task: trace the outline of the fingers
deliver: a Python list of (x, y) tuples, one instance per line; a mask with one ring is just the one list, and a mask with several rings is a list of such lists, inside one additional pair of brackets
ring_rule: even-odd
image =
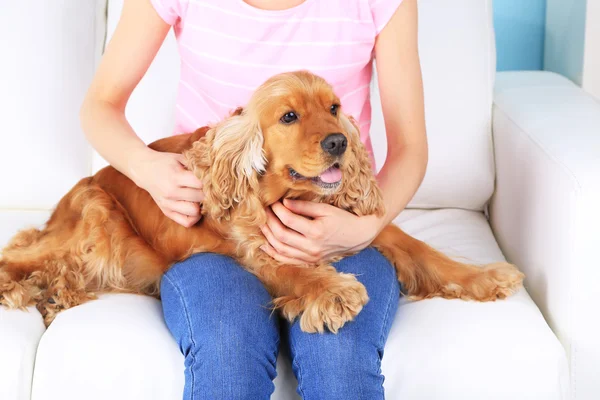
[(273, 258), (281, 263), (291, 265), (299, 265), (306, 264), (305, 262), (285, 256), (277, 252), (273, 247), (268, 244), (266, 244), (260, 247), (265, 253), (266, 253)]
[(181, 154), (171, 153), (175, 159), (179, 163), (181, 168), (179, 172), (175, 175), (175, 182), (178, 186), (185, 187), (200, 189), (202, 188), (202, 182), (196, 177), (194, 173), (186, 168), (187, 164), (186, 158)]
[(186, 170), (180, 172), (182, 173), (178, 173), (176, 177), (176, 183), (178, 186), (198, 189), (202, 189), (202, 182), (195, 176), (193, 172)]
[(198, 222), (201, 218), (201, 216), (193, 216), (185, 215), (175, 212), (168, 210), (162, 210), (165, 215), (177, 223), (187, 228), (191, 227)]
[[(277, 240), (284, 244), (295, 248), (306, 249), (311, 243), (306, 237), (294, 230), (288, 228), (278, 217), (271, 208), (266, 208), (267, 220), (267, 226)], [(292, 217), (300, 217), (295, 215)], [(286, 218), (290, 219), (291, 217)], [(284, 208), (286, 207), (280, 206)]]
[(158, 204), (162, 210), (166, 210), (180, 214), (186, 215), (192, 217), (200, 217), (200, 206), (198, 203), (194, 203), (187, 201), (174, 200), (166, 199), (159, 199)]
[(156, 202), (166, 216), (179, 224), (187, 228), (192, 226), (198, 222), (201, 218), (200, 208), (199, 204), (185, 201), (178, 201), (166, 199), (162, 199)]
[[(294, 264), (301, 263), (305, 264), (308, 263), (314, 263), (318, 261), (318, 259), (306, 253), (301, 250), (288, 245), (280, 241), (272, 232), (268, 225), (264, 225), (261, 229), (270, 246), (269, 247), (280, 257), (278, 258), (264, 250), (270, 255), (277, 260), (283, 262), (291, 262), (295, 260)], [(283, 261), (284, 257), (286, 261)]]
[(301, 215), (295, 213), (286, 207), (280, 202), (275, 202), (267, 212), (271, 210), (277, 217), (280, 222), (285, 226), (292, 229), (297, 232), (303, 235), (307, 235), (310, 231), (314, 229), (313, 226), (314, 222)]
[(172, 196), (166, 197), (170, 200), (178, 201), (179, 200), (196, 203), (201, 203), (204, 199), (204, 194), (201, 189), (183, 188), (178, 188), (170, 195)]
[(314, 218), (326, 216), (330, 214), (330, 210), (329, 207), (334, 207), (325, 203), (321, 203), (299, 200), (295, 200), (285, 199), (283, 203), (286, 208), (294, 213)]
[(179, 153), (170, 153), (173, 154), (176, 160), (184, 167), (188, 166), (187, 165), (187, 161), (186, 157)]

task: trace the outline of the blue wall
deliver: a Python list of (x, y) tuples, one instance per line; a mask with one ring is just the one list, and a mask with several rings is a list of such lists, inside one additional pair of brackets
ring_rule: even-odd
[(544, 40), (546, 8), (546, 0), (494, 0), (494, 22), (496, 35), (497, 53), (497, 67), (498, 71), (509, 70), (539, 70), (543, 69), (544, 49)]

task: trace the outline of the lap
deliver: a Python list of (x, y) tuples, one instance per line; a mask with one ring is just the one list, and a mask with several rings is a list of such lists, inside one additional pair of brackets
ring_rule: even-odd
[(226, 333), (236, 337), (242, 334), (247, 334), (251, 337), (258, 333), (263, 334), (268, 333), (271, 339), (278, 342), (278, 319), (270, 310), (271, 297), (258, 279), (240, 266), (231, 257), (210, 253), (203, 253), (194, 255), (170, 268), (163, 277), (161, 284), (161, 295), (165, 319), (169, 327), (191, 325), (190, 329), (202, 330), (205, 334), (212, 332), (216, 335)]
[[(354, 320), (349, 322), (335, 335), (329, 333), (322, 335), (302, 335), (313, 340), (321, 340), (325, 342), (329, 340), (340, 340), (339, 338), (351, 335), (359, 335), (363, 339), (367, 339), (372, 343), (376, 343), (379, 347), (383, 347), (384, 338), (397, 308), (400, 289), (395, 270), (389, 261), (374, 248), (368, 248), (352, 256), (347, 257), (334, 264), (337, 271), (355, 275), (358, 281), (366, 287), (369, 298), (368, 302)], [(303, 333), (300, 329), (299, 325), (296, 321), (289, 328), (290, 335), (299, 335)], [(376, 332), (372, 327), (381, 327), (380, 331)]]
[[(241, 330), (252, 336), (259, 334), (279, 335), (277, 316), (271, 310), (271, 297), (260, 281), (229, 257), (210, 253), (201, 253), (174, 265), (165, 275), (161, 286), (165, 316), (168, 325), (196, 323), (203, 326), (205, 330), (226, 324), (230, 326), (230, 333)], [(399, 293), (399, 286), (393, 266), (375, 249), (369, 248), (333, 264), (339, 272), (353, 274), (367, 289), (369, 301), (355, 319), (347, 324), (336, 334), (307, 334), (302, 332), (298, 323), (284, 324), (284, 333), (291, 348), (292, 356), (301, 358), (299, 349), (307, 349), (313, 358), (321, 353), (326, 361), (333, 361), (349, 354), (344, 354), (351, 342), (353, 348), (370, 354), (381, 353), (397, 308)], [(374, 357), (371, 362), (378, 363), (380, 357)], [(279, 338), (268, 337), (278, 342)]]
[(380, 369), (384, 346), (397, 310), (400, 287), (393, 266), (379, 252), (370, 247), (353, 256), (345, 258), (334, 265), (339, 272), (354, 274), (367, 289), (369, 301), (353, 321), (348, 322), (336, 333), (310, 334), (302, 331), (297, 321), (291, 324), (284, 324), (285, 339), (289, 344), (293, 368), (298, 381), (298, 392), (307, 400), (320, 398), (337, 399), (378, 399), (383, 398), (383, 378)]
[[(270, 310), (271, 297), (258, 278), (243, 268), (230, 257), (212, 253), (200, 253), (176, 264), (166, 272), (163, 278), (161, 288), (163, 303), (167, 302), (167, 308), (179, 309), (192, 308), (207, 315), (222, 319), (222, 315), (242, 314), (256, 318), (262, 317), (272, 319), (273, 315)], [(359, 329), (363, 325), (385, 325), (395, 309), (399, 295), (399, 286), (393, 266), (376, 249), (369, 248), (333, 264), (339, 272), (353, 274), (367, 289), (369, 300), (359, 315), (342, 329), (345, 333)], [(290, 331), (300, 333), (299, 326), (292, 324)], [(250, 309), (258, 312), (249, 314)], [(372, 341), (381, 339), (372, 337)]]

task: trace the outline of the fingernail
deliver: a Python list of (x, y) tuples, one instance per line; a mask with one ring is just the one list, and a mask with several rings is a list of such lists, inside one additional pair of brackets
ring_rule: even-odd
[(264, 245), (262, 245), (258, 248), (264, 252), (266, 252), (266, 246)]

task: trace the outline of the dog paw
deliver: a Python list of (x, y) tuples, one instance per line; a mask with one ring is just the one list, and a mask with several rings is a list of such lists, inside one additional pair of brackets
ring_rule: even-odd
[(5, 272), (0, 271), (0, 305), (13, 309), (23, 309), (34, 304), (40, 296), (41, 291), (38, 286), (33, 285), (28, 281), (13, 281), (11, 276)]
[(512, 295), (521, 287), (525, 275), (517, 269), (514, 265), (507, 263), (496, 263), (482, 267), (480, 271), (465, 284), (461, 285), (454, 283), (449, 284), (444, 287), (444, 293), (443, 297), (450, 298), (460, 298), (466, 300), (472, 300), (484, 302), (493, 301), (500, 299), (504, 299)]
[(41, 314), (45, 325), (47, 327), (51, 324), (59, 313), (68, 309), (84, 303), (90, 300), (96, 299), (96, 295), (93, 293), (87, 293), (83, 291), (71, 291), (65, 288), (60, 288), (54, 287), (46, 290), (42, 298), (37, 302), (36, 307)]
[(56, 317), (65, 307), (61, 304), (57, 304), (56, 300), (52, 297), (47, 297), (41, 301), (36, 304), (36, 307), (42, 316), (45, 326), (48, 327), (53, 321)]
[(316, 332), (323, 333), (326, 328), (333, 333), (337, 333), (338, 330), (343, 327), (345, 323), (354, 319), (369, 300), (366, 289), (353, 275), (345, 274), (338, 274), (336, 280), (329, 285), (323, 287), (313, 300), (307, 302), (300, 318), (300, 326), (303, 332), (314, 333)]

